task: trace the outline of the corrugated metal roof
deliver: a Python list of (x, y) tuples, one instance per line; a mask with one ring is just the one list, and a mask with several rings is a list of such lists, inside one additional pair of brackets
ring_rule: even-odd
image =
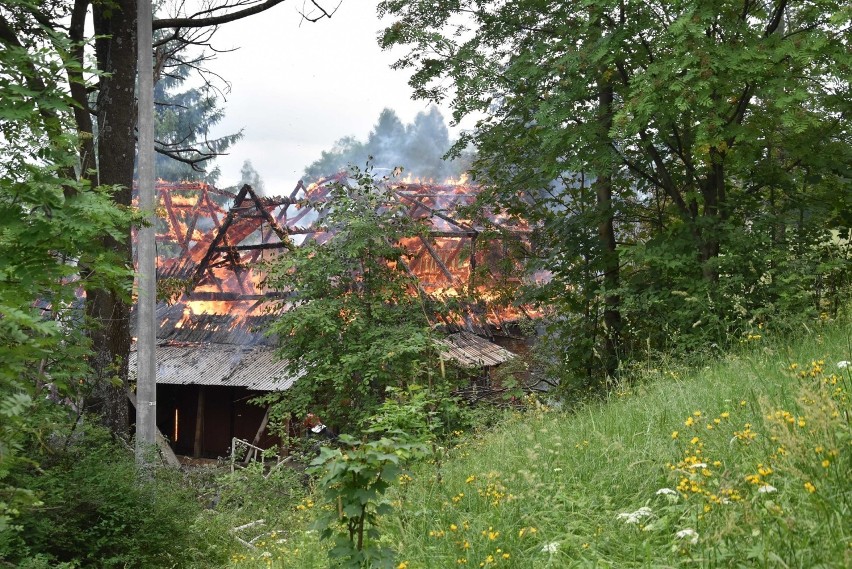
[[(244, 387), (252, 390), (265, 391), (283, 391), (289, 388), (297, 378), (289, 376), (286, 371), (286, 362), (277, 358), (273, 349), (265, 346), (245, 347), (211, 344), (196, 344), (185, 346), (158, 346), (156, 350), (157, 370), (157, 384), (223, 386)], [(134, 349), (129, 358), (131, 380), (136, 378), (136, 353)]]
[[(251, 346), (240, 346), (228, 344), (192, 343), (185, 345), (161, 345), (156, 348), (157, 384), (244, 387), (248, 389), (262, 391), (283, 391), (292, 386), (299, 376), (293, 377), (286, 372), (287, 362), (279, 359), (272, 347), (259, 345)], [(513, 353), (487, 340), (468, 332), (459, 332), (437, 341), (445, 357), (467, 368), (499, 365), (515, 357)], [(136, 348), (131, 351), (129, 363), (131, 381), (136, 379)]]
[(514, 358), (515, 354), (487, 340), (469, 332), (460, 332), (449, 335), (446, 339), (436, 341), (442, 349), (444, 356), (455, 361), (462, 367), (470, 368), (474, 367), (495, 366)]
[(218, 304), (234, 306), (234, 314), (196, 314), (186, 313), (185, 303), (177, 303), (170, 306), (163, 304), (158, 305), (156, 317), (159, 324), (157, 335), (159, 341), (182, 342), (192, 342), (216, 344), (229, 344), (239, 346), (269, 345), (274, 342), (274, 337), (267, 336), (264, 331), (271, 320), (275, 318), (275, 314), (254, 314), (243, 317), (243, 312), (251, 306), (253, 302), (239, 301), (230, 302), (226, 301)]

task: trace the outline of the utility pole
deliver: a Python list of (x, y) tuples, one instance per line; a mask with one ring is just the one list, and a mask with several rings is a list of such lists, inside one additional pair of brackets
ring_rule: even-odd
[(153, 452), (156, 442), (156, 326), (155, 315), (156, 293), (156, 275), (155, 212), (154, 103), (153, 99), (152, 10), (151, 0), (137, 0), (137, 34), (138, 56), (137, 68), (138, 84), (138, 185), (139, 209), (146, 214), (146, 224), (137, 231), (137, 392), (136, 419), (136, 459), (139, 466), (146, 464), (149, 453)]

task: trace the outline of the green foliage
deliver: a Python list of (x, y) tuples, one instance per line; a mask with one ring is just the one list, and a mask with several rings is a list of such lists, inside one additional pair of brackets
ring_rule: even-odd
[(253, 461), (245, 467), (219, 477), (215, 483), (219, 498), (216, 507), (217, 511), (226, 516), (237, 515), (234, 526), (260, 519), (266, 520), (265, 527), (270, 528), (281, 528), (287, 526), (292, 509), (305, 497), (306, 491), (300, 480), (302, 474), (286, 466), (278, 466), (267, 472), (263, 463)]
[[(625, 365), (649, 350), (704, 354), (735, 339), (749, 326), (770, 320), (781, 325), (803, 313), (835, 310), (849, 294), (849, 270), (842, 254), (821, 247), (833, 230), (844, 235), (850, 228), (850, 149), (849, 113), (848, 9), (842, 2), (788, 3), (697, 2), (604, 2), (546, 5), (535, 0), (410, 2), (390, 0), (380, 3), (380, 13), (395, 18), (380, 40), (383, 47), (406, 46), (409, 50), (395, 66), (414, 70), (410, 83), (417, 96), (433, 100), (450, 99), (456, 121), (475, 114), (478, 126), (456, 148), (473, 143), (479, 155), (472, 170), (485, 189), (481, 196), (491, 207), (528, 219), (536, 230), (529, 270), (548, 270), (553, 279), (528, 296), (554, 309), (553, 331), (564, 355), (561, 374), (579, 383), (603, 383), (614, 350)], [(608, 240), (607, 224), (614, 225), (615, 240)]]
[(110, 441), (107, 433), (93, 429), (80, 429), (74, 435), (54, 433), (44, 455), (38, 456), (40, 468), (20, 467), (13, 478), (38, 496), (41, 504), (21, 514), (16, 521), (21, 530), (0, 540), (0, 557), (16, 563), (39, 555), (52, 563), (68, 563), (76, 567), (167, 567), (217, 564), (222, 561), (229, 548), (221, 533), (209, 533), (200, 517), (200, 508), (179, 471), (167, 469), (154, 470), (149, 477), (139, 477), (132, 452)]
[(373, 433), (380, 433), (388, 435), (397, 432), (404, 432), (410, 439), (426, 443), (433, 441), (436, 435), (441, 432), (443, 425), (439, 412), (435, 410), (440, 402), (441, 397), (418, 384), (414, 384), (409, 386), (404, 390), (393, 387), (388, 387), (385, 400), (377, 408), (375, 413), (367, 421), (368, 426), (367, 431)]
[(568, 413), (538, 405), (487, 432), (464, 439), (442, 464), (439, 478), (426, 462), (413, 468), (404, 489), (388, 491), (388, 499), (398, 501), (395, 523), (386, 522), (387, 541), (398, 544), (398, 558), (410, 567), (490, 566), (501, 567), (725, 567), (738, 566), (847, 567), (850, 559), (850, 488), (852, 472), (849, 421), (852, 385), (849, 322), (809, 322), (813, 332), (792, 337), (765, 335), (760, 346), (692, 371), (679, 368), (647, 369), (644, 384), (614, 388), (608, 401), (587, 403)]
[[(0, 148), (0, 418), (0, 533), (9, 530), (10, 519), (36, 503), (33, 491), (9, 478), (11, 470), (29, 461), (22, 452), (68, 419), (62, 411), (53, 408), (56, 401), (71, 402), (77, 398), (88, 369), (85, 362), (89, 346), (81, 320), (77, 289), (87, 283), (130, 295), (122, 286), (131, 271), (116, 255), (103, 249), (99, 244), (105, 235), (117, 237), (129, 226), (131, 215), (112, 204), (113, 187), (92, 188), (76, 179), (74, 174), (77, 139), (66, 131), (74, 103), (58, 82), (65, 68), (80, 70), (73, 62), (60, 59), (72, 46), (60, 36), (42, 29), (47, 38), (29, 37), (23, 46), (4, 42), (0, 55), (0, 134), (5, 143)], [(4, 5), (10, 12), (0, 14), (16, 24), (15, 11), (36, 7), (34, 3), (15, 1)], [(80, 275), (79, 266), (87, 266), (86, 274)], [(49, 40), (56, 53), (41, 42)]]
[(317, 483), (327, 504), (315, 523), (323, 539), (334, 538), (334, 547), (329, 550), (329, 558), (345, 567), (393, 567), (392, 552), (379, 544), (378, 517), (392, 513), (392, 506), (382, 498), (386, 491), (401, 475), (406, 461), (425, 457), (430, 450), (423, 442), (411, 442), (405, 433), (397, 432), (392, 435), (368, 442), (362, 442), (348, 435), (341, 435), (340, 440), (344, 449), (322, 448), (320, 454), (311, 464), (313, 471), (321, 475)]
[(279, 339), (278, 354), (289, 363), (289, 372), (300, 379), (287, 391), (271, 398), (280, 398), (279, 412), (303, 416), (309, 411), (318, 415), (330, 426), (352, 429), (381, 403), (389, 386), (404, 387), (419, 380), (436, 354), (425, 306), (417, 294), (413, 278), (402, 270), (403, 250), (396, 244), (401, 238), (414, 235), (422, 229), (405, 215), (384, 186), (376, 184), (368, 171), (362, 173), (356, 170), (348, 183), (334, 186), (321, 216), (328, 230), (322, 243), (316, 240), (301, 245), (269, 267), (268, 285), (279, 290), (291, 291), (292, 298), (270, 329)]

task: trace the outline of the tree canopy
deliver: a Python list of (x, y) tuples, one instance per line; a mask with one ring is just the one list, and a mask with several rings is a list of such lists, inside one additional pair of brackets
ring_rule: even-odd
[[(807, 309), (824, 310), (825, 279), (846, 278), (813, 269), (826, 268), (820, 247), (833, 229), (848, 230), (850, 141), (848, 36), (851, 14), (843, 2), (696, 1), (666, 2), (613, 1), (552, 4), (535, 0), (410, 2), (388, 0), (380, 4), (380, 13), (394, 18), (380, 40), (384, 47), (405, 46), (410, 50), (395, 66), (414, 70), (411, 82), (417, 96), (451, 102), (455, 120), (479, 114), (478, 126), (460, 142), (476, 146), (478, 156), (473, 169), (493, 203), (538, 222), (540, 253), (531, 262), (554, 275), (548, 286), (535, 292), (540, 299), (558, 305), (572, 345), (578, 347), (574, 365), (583, 373), (612, 368), (595, 348), (614, 334), (609, 322), (617, 322), (626, 344), (608, 348), (631, 351), (649, 340), (656, 347), (684, 341), (697, 349), (760, 320)], [(615, 310), (624, 322), (605, 315)]]
[(403, 388), (421, 379), (430, 356), (437, 356), (423, 298), (415, 294), (415, 278), (403, 271), (401, 260), (405, 252), (398, 243), (401, 238), (415, 236), (425, 228), (401, 212), (403, 205), (392, 205), (390, 191), (385, 184), (376, 183), (369, 168), (363, 172), (355, 170), (350, 180), (334, 185), (321, 215), (329, 231), (328, 240), (313, 240), (294, 249), (271, 265), (267, 282), (273, 288), (292, 293), (270, 330), (279, 337), (278, 353), (288, 362), (290, 375), (301, 378), (283, 396), (282, 412), (303, 416), (309, 411), (318, 412), (330, 425), (352, 429), (356, 423), (372, 414), (382, 402), (388, 387)]
[[(76, 177), (78, 138), (68, 127), (75, 105), (61, 81), (63, 67), (78, 75), (84, 70), (57, 56), (72, 52), (74, 45), (61, 35), (48, 32), (17, 42), (11, 24), (0, 11), (0, 164), (0, 534), (10, 529), (13, 516), (38, 500), (29, 488), (19, 488), (7, 478), (12, 470), (30, 461), (24, 451), (28, 441), (41, 440), (76, 421), (71, 411), (91, 389), (86, 356), (91, 352), (77, 298), (78, 287), (95, 286), (129, 299), (128, 277), (132, 273), (124, 259), (99, 244), (104, 235), (118, 236), (130, 226), (130, 213), (114, 206), (111, 187), (96, 187)], [(5, 5), (22, 10), (38, 8), (35, 2), (16, 0)], [(68, 408), (54, 405), (55, 401), (69, 402)]]

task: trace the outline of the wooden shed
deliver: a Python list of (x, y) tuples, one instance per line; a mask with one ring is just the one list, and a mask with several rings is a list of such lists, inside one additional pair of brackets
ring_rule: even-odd
[[(281, 311), (287, 293), (266, 290), (259, 262), (312, 238), (322, 243), (332, 232), (322, 224), (329, 185), (304, 186), (300, 182), (288, 197), (260, 197), (246, 184), (235, 195), (202, 183), (162, 184), (157, 187), (162, 214), (157, 229), (159, 283), (174, 283), (175, 297), (158, 307), (157, 386), (157, 425), (176, 453), (200, 457), (228, 456), (235, 438), (258, 443), (264, 449), (278, 442), (266, 430), (266, 410), (249, 402), (259, 394), (288, 389), (299, 378), (286, 375), (286, 363), (275, 358), (274, 346), (277, 341), (262, 334), (272, 306)], [(430, 238), (420, 237), (405, 245), (411, 253), (405, 269), (416, 276), (421, 293), (456, 290), (458, 295), (488, 283), (476, 283), (477, 266), (483, 267), (502, 252), (501, 241), (482, 237), (482, 228), (453, 218), (450, 210), (471, 204), (477, 190), (473, 187), (406, 184), (396, 188), (396, 198), (405, 204), (412, 217), (432, 220)], [(464, 368), (496, 366), (513, 357), (513, 353), (492, 343), (487, 336), (504, 326), (506, 313), (480, 306), (462, 308), (455, 318), (436, 323), (449, 335), (438, 343), (448, 358)], [(522, 223), (504, 227), (506, 233), (523, 240), (529, 229)], [(135, 350), (130, 361), (131, 381), (136, 371)], [(345, 176), (337, 176), (327, 183), (345, 183)]]

